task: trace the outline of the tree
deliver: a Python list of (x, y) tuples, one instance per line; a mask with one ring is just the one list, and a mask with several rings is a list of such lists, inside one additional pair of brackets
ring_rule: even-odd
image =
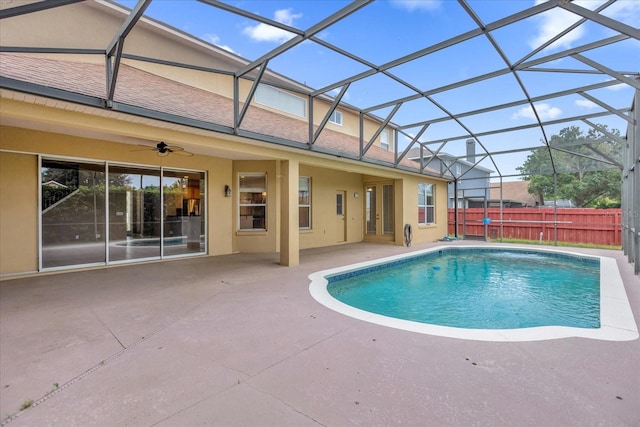
[[(543, 147), (533, 150), (522, 166), (517, 168), (523, 175), (523, 180), (529, 181), (529, 193), (539, 195), (542, 200), (565, 199), (571, 200), (577, 207), (602, 207), (619, 206), (621, 185), (620, 167), (623, 148), (618, 140), (592, 128), (585, 136), (578, 126), (571, 126), (561, 130), (558, 135), (550, 137), (549, 148)], [(620, 134), (616, 129), (608, 130), (606, 126), (602, 126), (603, 130), (619, 138)], [(554, 179), (554, 168), (556, 175)]]

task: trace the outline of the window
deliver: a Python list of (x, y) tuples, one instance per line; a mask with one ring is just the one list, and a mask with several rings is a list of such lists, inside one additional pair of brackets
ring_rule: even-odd
[(380, 137), (381, 147), (386, 150), (389, 150), (389, 131), (386, 129), (385, 129), (380, 133)]
[(310, 177), (305, 177), (301, 176), (299, 179), (299, 192), (298, 196), (299, 210), (299, 229), (311, 229), (311, 181)]
[(239, 230), (266, 230), (266, 220), (267, 190), (266, 174), (240, 174), (239, 179)]
[(425, 225), (435, 223), (434, 188), (433, 184), (419, 183), (418, 186), (418, 223)]
[(255, 93), (255, 100), (256, 102), (287, 113), (301, 117), (306, 117), (306, 103), (305, 99), (293, 95), (277, 88), (260, 83)]
[(334, 110), (329, 119), (329, 122), (336, 124), (341, 126), (343, 122), (343, 117), (342, 113), (336, 110)]

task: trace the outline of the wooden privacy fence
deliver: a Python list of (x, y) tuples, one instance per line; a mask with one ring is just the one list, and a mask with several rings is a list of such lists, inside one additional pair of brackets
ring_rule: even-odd
[[(485, 210), (481, 208), (459, 208), (458, 213), (458, 236), (477, 237), (486, 237), (492, 239), (508, 238), (530, 240), (557, 241), (561, 242), (621, 246), (621, 224), (622, 214), (621, 209), (579, 209), (527, 208), (502, 208), (502, 220), (499, 208), (487, 208), (486, 217), (490, 220), (485, 220)], [(455, 235), (455, 209), (448, 209), (448, 234)]]

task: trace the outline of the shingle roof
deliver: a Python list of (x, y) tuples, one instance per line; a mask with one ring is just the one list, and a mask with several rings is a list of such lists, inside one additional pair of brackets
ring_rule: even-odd
[[(230, 127), (233, 127), (233, 101), (229, 98), (150, 73), (122, 63), (119, 69), (114, 101), (155, 111)], [(106, 99), (106, 84), (105, 67), (99, 64), (63, 59), (53, 59), (36, 55), (8, 53), (0, 53), (0, 75), (4, 77), (102, 99)], [(251, 105), (242, 123), (243, 130), (284, 139), (300, 144), (301, 149), (307, 147), (308, 133), (308, 123), (304, 120), (300, 120)], [(334, 152), (344, 153), (353, 156), (359, 156), (359, 139), (325, 128), (314, 145)], [(364, 157), (393, 164), (394, 153), (372, 145)], [(406, 157), (400, 164), (404, 167), (418, 170), (417, 164)]]
[[(536, 202), (540, 205), (540, 199), (539, 197), (528, 192), (529, 182), (527, 181), (508, 181), (502, 183), (502, 200), (521, 203), (528, 206), (536, 206)], [(490, 194), (490, 200), (500, 200), (500, 183), (491, 183)]]

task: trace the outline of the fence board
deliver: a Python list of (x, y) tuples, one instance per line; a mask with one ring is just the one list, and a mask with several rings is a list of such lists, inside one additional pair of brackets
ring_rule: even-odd
[[(494, 239), (500, 238), (502, 224), (502, 237), (507, 238), (548, 241), (552, 242), (556, 240), (561, 242), (621, 246), (621, 209), (562, 209), (534, 208), (503, 208), (501, 221), (499, 208), (487, 208), (487, 217), (492, 221), (486, 225), (482, 222), (486, 213), (483, 208), (458, 209), (458, 236), (484, 236)], [(448, 234), (455, 234), (455, 209), (448, 209)]]

